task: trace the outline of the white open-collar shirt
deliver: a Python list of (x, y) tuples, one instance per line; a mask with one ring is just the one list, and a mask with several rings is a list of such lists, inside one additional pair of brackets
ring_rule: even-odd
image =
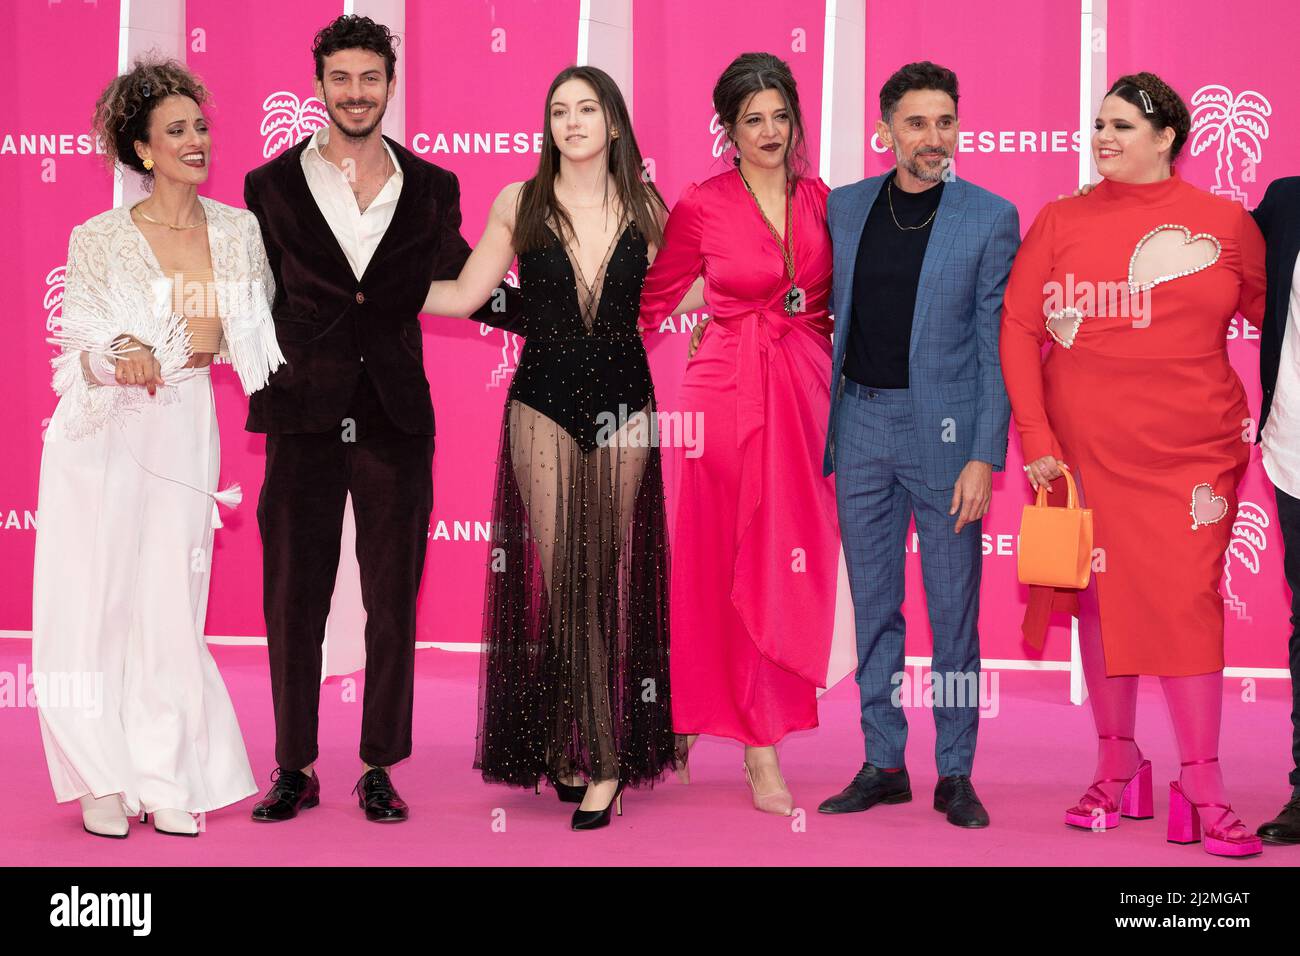
[(394, 171), (364, 213), (360, 210), (345, 172), (322, 155), (320, 148), (328, 143), (329, 127), (322, 127), (315, 132), (300, 157), (303, 171), (311, 193), (344, 253), (356, 277), (359, 281), (392, 219), (403, 184), (403, 172), (396, 156), (388, 142), (380, 139), (392, 162)]
[(1300, 498), (1300, 257), (1296, 257), (1278, 374), (1269, 415), (1261, 436), (1263, 465), (1268, 476), (1274, 485), (1290, 496)]

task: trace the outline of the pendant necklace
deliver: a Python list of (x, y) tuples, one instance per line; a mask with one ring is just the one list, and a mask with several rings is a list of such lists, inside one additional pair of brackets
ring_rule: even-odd
[(794, 316), (799, 309), (804, 294), (795, 281), (795, 265), (792, 244), (789, 240), (792, 234), (792, 191), (788, 186), (785, 193), (787, 201), (785, 227), (786, 236), (784, 240), (766, 215), (758, 198), (742, 172), (737, 169), (747, 190), (753, 199), (767, 227), (780, 246), (782, 251), (786, 273), (790, 282), (790, 287), (783, 297), (783, 305), (787, 315)]

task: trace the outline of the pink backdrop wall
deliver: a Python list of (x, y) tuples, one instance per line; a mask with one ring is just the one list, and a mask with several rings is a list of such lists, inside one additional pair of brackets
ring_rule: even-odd
[[(87, 139), (92, 102), (116, 69), (119, 4), (20, 0), (0, 5), (0, 16), (18, 95), (0, 130), (0, 203), (23, 237), (0, 262), (11, 296), (9, 327), (17, 330), (1, 417), (8, 465), (0, 473), (0, 629), (29, 629), (31, 566), (42, 421), (53, 411), (44, 330), (57, 317), (58, 279), (71, 226), (112, 205), (112, 182)], [(1079, 51), (1077, 4), (1016, 0), (975, 4), (914, 0), (904, 18), (896, 4), (867, 0), (864, 124), (874, 127), (878, 86), (896, 66), (928, 57), (956, 69), (962, 84), (959, 174), (1016, 202), (1025, 229), (1043, 203), (1076, 184)], [(533, 173), (545, 91), (554, 74), (577, 56), (578, 0), (447, 3), (407, 2), (406, 43), (399, 50), (399, 81), (406, 91), (406, 146), (460, 176), (465, 236), (475, 242), (492, 198), (503, 185)], [(671, 204), (686, 184), (724, 171), (709, 93), (720, 70), (738, 52), (767, 49), (790, 62), (799, 85), (814, 173), (820, 144), (825, 5), (821, 0), (664, 0), (634, 3), (633, 119), (643, 153), (653, 161), (656, 183)], [(421, 640), (473, 642), (479, 637), (492, 475), (505, 393), (521, 342), (470, 321), (425, 317), (426, 361), (438, 418), (434, 513), (419, 625)], [(187, 0), (187, 59), (213, 92), (214, 158), (206, 195), (241, 206), (243, 174), (284, 147), (262, 130), (272, 109), (288, 119), (293, 139), (313, 128), (311, 36), (342, 9), (338, 0)], [(1261, 92), (1271, 107), (1270, 131), (1252, 179), (1240, 168), (1242, 153), (1229, 157), (1248, 206), (1258, 202), (1269, 180), (1295, 171), (1297, 96), (1288, 65), (1300, 12), (1260, 0), (1225, 7), (1210, 0), (1183, 0), (1177, 18), (1133, 0), (1110, 0), (1108, 78), (1141, 67), (1159, 72), (1187, 97), (1208, 84)], [(263, 440), (243, 431), (246, 403), (228, 367), (214, 372), (223, 447), (223, 481), (240, 480), (247, 498), (217, 538), (207, 631), (219, 635), (261, 635), (260, 559), (254, 508), (263, 466)], [(1271, 490), (1255, 457), (1241, 496), (1262, 506), (1270, 525), (1242, 531), (1229, 559), (1228, 663), (1248, 667), (1285, 667), (1285, 596)], [(985, 658), (1032, 657), (1018, 636), (1024, 597), (1015, 580), (1015, 534), (1025, 493), (1015, 438), (1006, 476), (999, 476), (986, 532), (986, 566), (981, 624)], [(675, 317), (647, 341), (661, 407), (673, 410), (690, 328), (699, 316)], [(930, 652), (917, 557), (909, 555), (909, 654)], [(1238, 322), (1230, 351), (1257, 409), (1257, 339)], [(1209, 187), (1225, 174), (1214, 148), (1179, 164), (1188, 180)], [(863, 174), (876, 175), (890, 163), (868, 143)], [(1044, 657), (1061, 660), (1069, 649), (1058, 627)], [(55, 49), (59, 82), (49, 82)]]
[(29, 629), (39, 463), (43, 433), (55, 406), (48, 361), (53, 352), (44, 339), (59, 321), (69, 234), (74, 226), (112, 206), (113, 184), (90, 130), (95, 97), (116, 72), (118, 3), (46, 5), (43, 1), (0, 4), (0, 25), (13, 89), (7, 118), (0, 122), (0, 207), (9, 226), (0, 268), (0, 283), (7, 291), (4, 308), (8, 360), (0, 412), (0, 432), (4, 441), (4, 464), (0, 471), (0, 629)]

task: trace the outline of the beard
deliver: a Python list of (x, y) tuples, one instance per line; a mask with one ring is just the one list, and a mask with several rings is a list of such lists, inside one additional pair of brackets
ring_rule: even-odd
[[(941, 148), (936, 153), (928, 150), (919, 150), (913, 153), (911, 157), (904, 157), (900, 149), (896, 144), (895, 153), (897, 163), (907, 169), (909, 173), (920, 181), (929, 182), (938, 182), (943, 180), (951, 160), (951, 155), (948, 150)], [(922, 162), (924, 153), (926, 159), (942, 158), (942, 164), (936, 169)]]
[[(344, 100), (334, 104), (327, 104), (327, 110), (334, 124), (344, 136), (356, 140), (363, 140), (370, 136), (380, 125), (386, 112), (387, 101), (379, 103), (369, 100), (356, 101)], [(348, 124), (356, 119), (345, 111), (348, 106), (368, 106), (377, 107), (377, 113), (373, 121), (361, 130), (355, 130)]]

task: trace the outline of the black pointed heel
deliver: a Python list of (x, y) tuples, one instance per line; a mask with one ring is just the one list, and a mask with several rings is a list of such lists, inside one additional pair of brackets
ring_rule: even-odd
[[(587, 784), (569, 785), (560, 781), (557, 776), (547, 774), (546, 778), (556, 792), (560, 802), (569, 803), (581, 803), (585, 796)], [(540, 794), (540, 778), (536, 784), (536, 792)]]
[(570, 803), (576, 803), (580, 804), (584, 798), (587, 788), (587, 784), (577, 785), (568, 785), (558, 781), (554, 781), (553, 785), (561, 802)]
[(621, 796), (625, 786), (623, 782), (620, 782), (613, 798), (604, 809), (597, 811), (585, 811), (580, 808), (575, 809), (571, 822), (571, 830), (592, 830), (607, 827), (611, 821), (611, 809), (616, 810), (618, 816), (622, 816)]

